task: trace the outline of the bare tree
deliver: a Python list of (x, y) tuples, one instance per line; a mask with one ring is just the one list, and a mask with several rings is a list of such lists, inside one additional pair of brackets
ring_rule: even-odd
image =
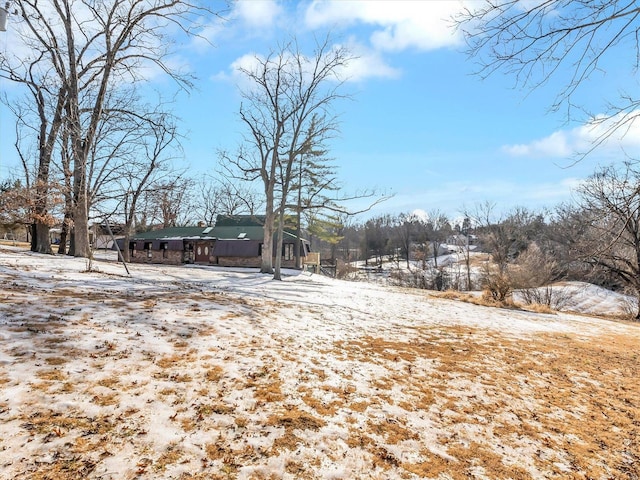
[(410, 269), (410, 260), (412, 245), (421, 239), (417, 238), (424, 232), (424, 228), (422, 228), (422, 219), (413, 213), (401, 213), (396, 217), (391, 219), (393, 223), (392, 227), (395, 231), (399, 247), (406, 263), (406, 267)]
[(474, 225), (484, 247), (491, 255), (492, 264), (487, 263), (484, 275), (485, 288), (489, 289), (495, 300), (503, 301), (509, 295), (514, 285), (511, 275), (510, 266), (519, 255), (529, 247), (541, 230), (544, 224), (543, 215), (521, 207), (516, 207), (505, 213), (496, 213), (494, 204), (487, 202), (476, 206), (475, 211), (465, 211), (465, 216), (469, 218)]
[(136, 154), (127, 162), (123, 163), (118, 180), (120, 187), (120, 194), (117, 198), (118, 202), (112, 210), (104, 212), (103, 218), (108, 218), (112, 216), (118, 216), (124, 219), (124, 231), (125, 235), (123, 256), (125, 261), (129, 261), (129, 254), (128, 243), (140, 211), (140, 203), (148, 191), (153, 188), (154, 183), (160, 183), (165, 180), (169, 173), (169, 168), (174, 152), (171, 148), (176, 148), (176, 127), (173, 117), (166, 114), (161, 114), (142, 120), (137, 131), (144, 131), (145, 135), (141, 135)]
[[(631, 76), (635, 76), (639, 64), (640, 48), (638, 33), (640, 14), (640, 7), (635, 1), (621, 0), (546, 0), (530, 2), (515, 0), (487, 0), (480, 3), (471, 3), (467, 10), (454, 20), (463, 32), (468, 43), (470, 57), (480, 62), (479, 74), (485, 77), (497, 71), (504, 71), (515, 76), (518, 85), (534, 88), (546, 83), (549, 79), (560, 77), (563, 84), (552, 104), (553, 109), (566, 108), (570, 118), (576, 109), (582, 112), (586, 106), (577, 103), (577, 93), (590, 77), (605, 71), (611, 58), (626, 58)], [(618, 130), (625, 132), (640, 114), (640, 99), (636, 92), (621, 92), (618, 99), (609, 99), (608, 115), (603, 117), (589, 112), (590, 120), (603, 124), (602, 133), (597, 137), (596, 146)]]
[[(65, 89), (55, 85), (55, 78), (43, 65), (47, 60), (45, 55), (36, 56), (23, 60), (11, 62), (0, 53), (0, 76), (24, 85), (28, 93), (23, 97), (11, 102), (4, 100), (16, 117), (17, 135), (16, 148), (22, 162), (26, 187), (31, 189), (33, 196), (31, 219), (31, 250), (40, 253), (51, 253), (49, 229), (54, 222), (50, 214), (50, 169), (55, 146), (62, 124), (66, 93)], [(24, 140), (32, 139), (37, 146), (35, 174), (32, 175), (31, 155), (28, 151), (29, 146), (24, 145)]]
[[(106, 212), (120, 194), (119, 183), (121, 172), (126, 171), (126, 164), (139, 154), (139, 148), (149, 131), (146, 123), (160, 117), (159, 111), (162, 106), (161, 102), (154, 106), (142, 102), (134, 88), (110, 90), (106, 97), (103, 111), (95, 133), (95, 139), (87, 157), (86, 174), (88, 211)], [(64, 179), (64, 190), (66, 204), (61, 236), (64, 240), (73, 231), (75, 209), (73, 159), (69, 125), (65, 122), (59, 136), (58, 147), (60, 160), (52, 162), (52, 170)], [(69, 254), (75, 254), (75, 236), (71, 236)], [(66, 240), (61, 242), (58, 253), (65, 253)]]
[(392, 238), (392, 219), (390, 215), (380, 215), (368, 220), (364, 225), (364, 246), (363, 250), (365, 253), (365, 264), (368, 265), (369, 259), (372, 254), (375, 258), (375, 263), (379, 266), (382, 264), (384, 257), (392, 253), (393, 249)]
[(638, 301), (638, 310), (635, 317), (640, 320), (640, 170), (637, 163), (624, 162), (623, 166), (602, 168), (588, 179), (579, 190), (581, 200), (580, 205), (584, 213), (583, 220), (587, 220), (587, 229), (579, 239), (574, 239), (573, 245), (581, 259), (592, 266), (602, 269), (618, 280), (625, 287), (631, 290)]
[(554, 287), (554, 283), (562, 278), (563, 272), (557, 261), (551, 253), (542, 249), (535, 241), (519, 256), (516, 264), (510, 275), (514, 286), (518, 291), (520, 298), (527, 304), (535, 304), (544, 305), (550, 308), (561, 309), (567, 301), (569, 293), (561, 287)]
[[(442, 246), (453, 232), (449, 220), (445, 214), (439, 210), (435, 209), (428, 212), (426, 221), (421, 224), (425, 230), (424, 235), (429, 243), (431, 252), (433, 256), (434, 268), (438, 269), (438, 258)], [(467, 231), (464, 235), (468, 235)]]
[[(249, 81), (252, 86), (242, 92), (244, 101), (240, 109), (240, 118), (249, 132), (246, 138), (246, 146), (235, 159), (227, 158), (240, 173), (242, 178), (249, 181), (260, 180), (264, 188), (265, 200), (265, 220), (261, 272), (274, 274), (274, 279), (280, 279), (284, 218), (292, 183), (295, 176), (297, 162), (301, 156), (309, 153), (337, 129), (336, 117), (329, 112), (334, 101), (344, 97), (338, 91), (342, 83), (338, 77), (339, 71), (351, 58), (344, 48), (334, 48), (329, 45), (329, 37), (324, 42), (317, 44), (313, 56), (307, 57), (301, 52), (295, 39), (272, 52), (265, 58), (256, 56), (254, 68), (241, 68), (241, 72)], [(277, 240), (275, 270), (273, 264), (273, 247), (274, 233)]]
[(222, 174), (220, 180), (209, 177), (202, 177), (194, 187), (194, 209), (197, 213), (198, 217), (208, 225), (214, 225), (218, 215), (255, 215), (259, 213), (262, 203), (257, 193), (248, 184), (227, 179)]
[[(77, 257), (90, 255), (88, 228), (89, 204), (89, 187), (87, 175), (87, 162), (95, 143), (99, 125), (102, 120), (108, 91), (123, 85), (135, 84), (143, 79), (141, 67), (154, 65), (175, 79), (180, 87), (189, 89), (191, 82), (188, 77), (169, 68), (165, 62), (172, 42), (166, 38), (171, 30), (168, 26), (173, 25), (186, 34), (192, 34), (200, 23), (194, 21), (194, 15), (208, 12), (207, 8), (186, 0), (151, 0), (147, 2), (136, 0), (113, 0), (98, 2), (91, 0), (53, 0), (49, 2), (34, 0), (15, 0), (14, 4), (21, 19), (19, 39), (27, 49), (17, 49), (21, 54), (3, 54), (0, 58), (0, 71), (6, 78), (29, 86), (35, 85), (46, 93), (48, 105), (57, 105), (48, 125), (58, 129), (62, 121), (67, 123), (73, 178), (73, 225), (74, 253)], [(50, 148), (57, 134), (50, 131), (45, 147)], [(48, 174), (48, 165), (43, 165), (38, 175)]]
[(167, 228), (187, 225), (193, 223), (195, 219), (193, 215), (191, 192), (194, 181), (190, 178), (184, 177), (182, 173), (167, 174), (164, 171), (162, 177), (155, 179), (154, 182), (147, 187), (144, 193), (144, 202), (147, 206), (146, 210), (148, 221), (153, 225), (162, 225), (163, 228)]

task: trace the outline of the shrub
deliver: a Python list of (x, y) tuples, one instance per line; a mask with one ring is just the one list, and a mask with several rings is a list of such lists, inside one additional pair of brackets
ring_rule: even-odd
[(487, 300), (492, 300), (498, 302), (505, 302), (512, 292), (512, 282), (507, 271), (501, 272), (495, 272), (488, 269), (483, 278), (483, 297), (487, 296)]

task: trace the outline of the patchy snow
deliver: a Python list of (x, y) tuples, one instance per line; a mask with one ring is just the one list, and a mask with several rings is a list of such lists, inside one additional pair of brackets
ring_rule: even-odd
[(621, 316), (633, 314), (637, 311), (637, 302), (633, 297), (619, 293), (610, 291), (600, 287), (587, 283), (586, 282), (564, 282), (553, 286), (558, 292), (559, 296), (564, 297), (563, 306), (562, 310), (597, 315), (613, 315)]
[[(366, 479), (371, 478), (562, 478), (567, 475), (597, 478), (623, 477), (638, 473), (638, 360), (640, 332), (635, 324), (570, 314), (543, 314), (483, 307), (433, 297), (426, 291), (395, 288), (363, 282), (348, 282), (288, 270), (282, 283), (249, 269), (196, 266), (129, 265), (130, 277), (110, 253), (93, 263), (94, 271), (88, 273), (85, 259), (39, 255), (9, 247), (0, 248), (0, 478), (96, 478), (214, 478), (263, 479), (272, 478)], [(594, 307), (577, 297), (571, 310)], [(579, 290), (593, 300), (597, 293), (581, 285)], [(598, 291), (601, 310), (610, 298)]]

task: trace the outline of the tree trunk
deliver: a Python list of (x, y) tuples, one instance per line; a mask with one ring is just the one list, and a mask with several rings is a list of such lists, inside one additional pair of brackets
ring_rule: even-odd
[(297, 217), (296, 238), (294, 246), (294, 252), (295, 264), (296, 268), (301, 269), (302, 267), (302, 248), (303, 248), (301, 240), (301, 215), (300, 208), (298, 208), (297, 213)]
[(274, 224), (273, 201), (267, 198), (267, 202), (265, 220), (263, 245), (262, 250), (261, 267), (260, 272), (269, 274), (273, 273), (273, 228)]
[(49, 233), (50, 233), (48, 225), (36, 222), (34, 222), (31, 227), (31, 251), (41, 253), (48, 254), (52, 253)]
[(73, 214), (73, 256), (88, 258), (91, 254), (91, 247), (89, 244), (89, 213), (87, 210), (87, 203), (86, 184), (85, 186), (80, 187), (76, 198), (76, 202)]
[(49, 229), (50, 229), (48, 222), (50, 217), (47, 210), (49, 191), (49, 169), (50, 155), (48, 155), (45, 148), (41, 148), (37, 179), (35, 186), (35, 199), (33, 211), (33, 216), (34, 220), (32, 232), (33, 233), (31, 245), (31, 250), (35, 252), (48, 254), (52, 253), (50, 241)]
[(276, 238), (275, 266), (275, 268), (273, 280), (282, 280), (281, 271), (282, 259), (284, 224), (284, 214), (283, 212), (284, 208), (281, 208), (281, 211), (278, 216), (278, 222)]
[(434, 263), (434, 268), (438, 270), (438, 258), (439, 248), (437, 244), (433, 241), (429, 243), (432, 250)]
[(61, 229), (60, 238), (60, 242), (58, 246), (58, 251), (57, 253), (62, 255), (66, 254), (66, 247), (67, 239), (69, 231), (69, 224), (67, 220), (67, 216), (65, 216), (65, 221), (64, 221)]
[(294, 255), (296, 268), (302, 269), (302, 262), (301, 225), (302, 197), (303, 160), (303, 156), (300, 154), (300, 161), (298, 173), (298, 184), (297, 199), (296, 218), (297, 216), (296, 234), (297, 238), (295, 242), (294, 249)]
[(130, 261), (130, 252), (129, 245), (130, 241), (129, 226), (125, 226), (125, 235), (123, 239), (123, 246), (121, 252), (122, 259), (118, 259), (119, 261), (121, 260), (127, 263), (131, 262)]
[(73, 252), (69, 253), (76, 257), (81, 257), (88, 258), (90, 255), (90, 248), (88, 222), (88, 204), (86, 178), (86, 156), (81, 145), (74, 148), (74, 178), (73, 193), (75, 201), (73, 211), (74, 226), (72, 235), (73, 241)]

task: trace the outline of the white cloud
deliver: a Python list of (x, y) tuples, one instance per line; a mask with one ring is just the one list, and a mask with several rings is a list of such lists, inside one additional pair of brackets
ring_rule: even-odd
[(360, 23), (372, 26), (376, 29), (370, 37), (371, 43), (375, 48), (384, 51), (399, 51), (411, 48), (422, 50), (428, 50), (457, 45), (461, 42), (461, 37), (452, 29), (451, 16), (460, 11), (463, 2), (459, 1), (422, 1), (402, 0), (393, 2), (389, 1), (314, 0), (306, 10), (305, 21), (310, 28), (318, 28), (324, 26), (356, 24)]
[(281, 6), (274, 0), (263, 0), (257, 1), (239, 0), (234, 3), (232, 16), (240, 20), (245, 23), (248, 28), (261, 28), (270, 27), (274, 25), (277, 19), (283, 11)]
[(371, 78), (396, 78), (401, 75), (401, 71), (387, 64), (379, 52), (373, 51), (359, 44), (352, 42), (348, 47), (349, 51), (355, 56), (349, 62), (343, 71), (339, 72), (340, 77), (352, 82), (356, 82)]
[(248, 53), (234, 60), (229, 67), (228, 71), (222, 71), (212, 76), (212, 80), (232, 82), (237, 85), (240, 90), (245, 91), (255, 88), (255, 84), (245, 75), (240, 72), (243, 70), (250, 71), (255, 71), (261, 62), (265, 62), (262, 56), (252, 53)]
[(572, 155), (575, 151), (576, 143), (580, 140), (578, 136), (572, 135), (572, 131), (557, 131), (546, 137), (527, 144), (506, 145), (501, 148), (506, 153), (513, 156), (522, 156), (526, 157), (533, 156), (566, 158)]
[[(504, 145), (501, 150), (512, 156), (529, 157), (567, 158), (587, 152), (600, 142), (596, 148), (598, 152), (619, 154), (621, 150), (631, 153), (640, 149), (640, 121), (636, 121), (640, 115), (640, 110), (625, 116), (621, 114), (610, 118), (599, 116), (581, 126), (566, 130), (559, 130), (546, 137), (524, 144)], [(624, 121), (624, 127), (613, 130), (616, 124), (622, 125)]]
[[(384, 60), (379, 53), (367, 49), (360, 45), (354, 44), (349, 46), (349, 51), (354, 54), (354, 58), (344, 67), (335, 72), (338, 79), (350, 82), (356, 82), (371, 78), (397, 78), (401, 73), (399, 70), (386, 64)], [(249, 53), (242, 56), (233, 61), (229, 67), (228, 71), (221, 72), (211, 77), (212, 80), (233, 81), (243, 90), (252, 89), (251, 82), (240, 71), (242, 70), (253, 71), (258, 67), (260, 63), (265, 61), (264, 57), (253, 53)], [(332, 48), (341, 48), (338, 44)]]

